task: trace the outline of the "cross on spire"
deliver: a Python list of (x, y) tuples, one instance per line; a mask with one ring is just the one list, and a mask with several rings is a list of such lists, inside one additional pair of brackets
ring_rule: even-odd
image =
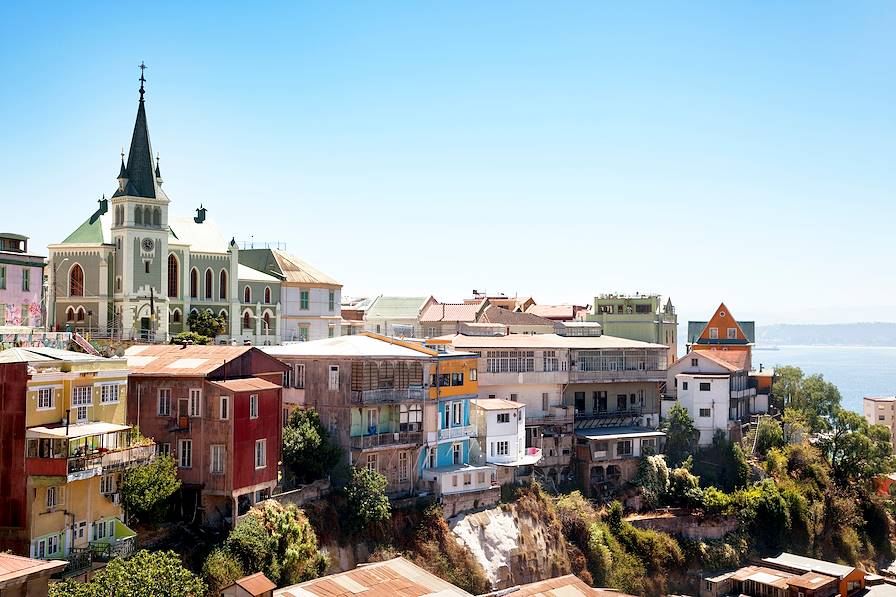
[(138, 67), (141, 71), (141, 76), (139, 80), (141, 84), (139, 90), (141, 103), (144, 99), (144, 92), (145, 94), (144, 84), (146, 81), (144, 74), (144, 72), (147, 67), (142, 60), (141, 63)]

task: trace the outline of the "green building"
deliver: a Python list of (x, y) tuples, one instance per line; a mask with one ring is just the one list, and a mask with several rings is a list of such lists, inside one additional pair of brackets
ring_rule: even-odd
[(677, 359), (677, 315), (669, 298), (663, 306), (660, 295), (640, 295), (604, 294), (594, 298), (593, 312), (587, 316), (587, 320), (601, 323), (603, 334), (611, 336), (646, 342), (666, 345), (669, 365)]

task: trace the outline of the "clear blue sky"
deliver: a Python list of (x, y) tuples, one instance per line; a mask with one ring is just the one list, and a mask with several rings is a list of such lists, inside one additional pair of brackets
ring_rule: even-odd
[(343, 282), (345, 295), (431, 293), (444, 300), (461, 299), (474, 288), (533, 295), (540, 302), (588, 302), (596, 292), (656, 291), (672, 297), (684, 318), (705, 318), (722, 299), (737, 317), (762, 322), (896, 320), (894, 227), (896, 175), (896, 2), (877, 2), (573, 3), (480, 2), (238, 3), (18, 3), (6, 5), (0, 24), (0, 176), (4, 182), (0, 228), (30, 235), (37, 250), (63, 238), (93, 211), (100, 196), (115, 191), (119, 149), (129, 142), (137, 102), (137, 63), (147, 61), (147, 116), (174, 213), (187, 214), (202, 202), (227, 237), (282, 241), (295, 253)]

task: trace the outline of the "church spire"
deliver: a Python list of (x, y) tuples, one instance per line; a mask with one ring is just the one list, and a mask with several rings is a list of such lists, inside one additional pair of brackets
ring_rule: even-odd
[(142, 61), (140, 67), (141, 70), (138, 109), (127, 160), (126, 166), (123, 166), (123, 172), (127, 178), (126, 188), (118, 191), (115, 195), (125, 195), (148, 198), (157, 198), (157, 187), (154, 164), (146, 117), (144, 96), (146, 80), (144, 74), (146, 66)]

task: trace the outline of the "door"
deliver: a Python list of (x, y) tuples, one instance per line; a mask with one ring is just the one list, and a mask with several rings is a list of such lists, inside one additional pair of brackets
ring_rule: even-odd
[(151, 330), (150, 317), (141, 317), (140, 322), (140, 332), (141, 338), (145, 339), (149, 339)]

